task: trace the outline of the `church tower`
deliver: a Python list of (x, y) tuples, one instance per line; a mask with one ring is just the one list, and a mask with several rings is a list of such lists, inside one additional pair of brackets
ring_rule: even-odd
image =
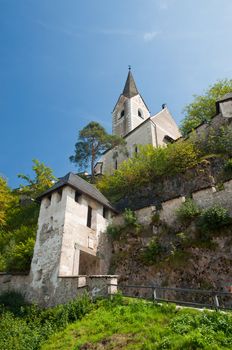
[(150, 113), (142, 97), (139, 93), (134, 80), (130, 66), (126, 82), (123, 91), (118, 100), (112, 113), (112, 126), (113, 134), (121, 136), (125, 136), (143, 122), (150, 117)]

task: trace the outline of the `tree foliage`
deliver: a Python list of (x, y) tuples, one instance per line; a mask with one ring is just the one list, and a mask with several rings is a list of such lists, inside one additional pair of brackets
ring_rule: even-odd
[(81, 130), (80, 129), (78, 140), (76, 144), (75, 143), (75, 148), (74, 155), (70, 156), (70, 161), (78, 166), (80, 170), (86, 170), (90, 164), (91, 168), (91, 173), (93, 178), (94, 172), (94, 165), (99, 157), (101, 156), (104, 151), (113, 147), (120, 146), (125, 146), (125, 142), (124, 139), (116, 135), (112, 135), (108, 134), (104, 128), (100, 124), (96, 122), (90, 122), (90, 123)]
[[(37, 160), (33, 160), (33, 170), (35, 175), (34, 178), (20, 174), (19, 177), (26, 181), (26, 185), (20, 185), (20, 188), (12, 191), (3, 180), (0, 182), (1, 186), (1, 193), (6, 193), (8, 198), (4, 213), (4, 219), (0, 224), (0, 270), (15, 271), (25, 271), (30, 269), (30, 263), (33, 253), (33, 249), (35, 241), (39, 209), (39, 204), (30, 200), (35, 198), (52, 185), (55, 178), (50, 168), (41, 163)], [(22, 198), (29, 200), (22, 202)]]
[(217, 81), (214, 85), (212, 85), (208, 88), (203, 95), (194, 95), (194, 99), (193, 102), (185, 106), (184, 110), (185, 116), (182, 122), (181, 127), (182, 133), (185, 135), (193, 129), (200, 125), (200, 124), (204, 122), (208, 122), (215, 116), (216, 112), (216, 101), (221, 98), (227, 93), (232, 92), (232, 79), (225, 79)]
[(22, 174), (18, 174), (18, 177), (24, 180), (28, 184), (24, 185), (20, 185), (20, 193), (34, 199), (39, 196), (42, 192), (46, 191), (49, 187), (51, 187), (54, 182), (56, 178), (53, 174), (53, 173), (52, 169), (48, 167), (43, 163), (35, 159), (33, 159), (33, 164), (32, 169), (35, 174), (35, 176), (32, 180), (30, 176)]
[(231, 126), (222, 126), (216, 129), (211, 126), (206, 132), (199, 135), (194, 133), (190, 136), (191, 140), (195, 145), (202, 157), (206, 155), (216, 154), (227, 158), (232, 156), (232, 130)]
[(0, 225), (3, 225), (5, 222), (6, 218), (7, 210), (11, 205), (13, 200), (13, 196), (10, 189), (7, 184), (7, 182), (4, 178), (0, 176)]

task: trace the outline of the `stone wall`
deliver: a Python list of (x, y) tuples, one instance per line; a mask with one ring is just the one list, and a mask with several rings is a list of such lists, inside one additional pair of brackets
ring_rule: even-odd
[(125, 208), (131, 208), (132, 210), (136, 210), (153, 205), (161, 209), (163, 204), (161, 203), (182, 196), (188, 197), (194, 192), (214, 186), (217, 182), (221, 180), (221, 176), (224, 163), (223, 159), (216, 158), (204, 161), (197, 166), (191, 169), (188, 169), (184, 172), (176, 175), (163, 177), (152, 181), (152, 183), (140, 188), (139, 191), (129, 193), (116, 203), (115, 205), (119, 211), (123, 210)]
[(31, 286), (31, 279), (29, 275), (12, 275), (5, 273), (0, 273), (0, 294), (13, 291), (22, 294), (27, 302), (38, 304), (42, 307), (49, 307), (65, 303), (87, 292), (92, 296), (103, 295), (105, 296), (113, 294), (117, 292), (117, 282), (118, 276), (112, 275), (84, 276), (73, 276), (59, 277), (56, 283), (57, 285), (55, 290), (50, 290), (50, 294), (43, 288), (36, 290)]
[[(38, 228), (37, 235), (28, 283), (27, 294), (28, 300), (37, 302), (46, 305), (53, 305), (58, 302), (71, 299), (82, 292), (80, 282), (80, 275), (106, 274), (110, 265), (111, 249), (107, 246), (109, 245), (108, 238), (105, 233), (108, 222), (112, 214), (110, 209), (103, 210), (103, 205), (89, 196), (77, 192), (70, 186), (64, 186), (61, 191), (59, 190), (52, 193), (51, 198), (49, 196), (42, 199), (38, 223)], [(89, 208), (91, 208), (91, 220), (87, 223)]]
[(27, 287), (29, 283), (29, 275), (17, 274), (19, 275), (12, 275), (7, 273), (1, 272), (0, 275), (0, 294), (12, 291), (18, 292), (24, 295), (25, 296), (27, 291)]
[[(228, 210), (232, 217), (232, 179), (221, 184), (220, 190), (213, 186), (197, 191), (188, 194), (188, 198), (191, 197), (195, 201), (197, 205), (203, 209), (208, 208), (216, 204), (220, 205)], [(176, 211), (180, 206), (185, 201), (187, 197), (183, 196), (178, 196), (180, 197), (173, 198), (163, 202), (160, 202), (158, 206), (151, 205), (140, 209), (134, 210), (139, 223), (143, 225), (149, 225), (153, 216), (157, 211), (161, 220), (170, 226), (177, 225), (176, 218)], [(124, 224), (123, 214), (115, 216), (112, 221), (115, 226)]]

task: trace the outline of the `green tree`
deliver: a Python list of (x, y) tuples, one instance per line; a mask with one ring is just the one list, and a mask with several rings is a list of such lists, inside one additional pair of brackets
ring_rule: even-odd
[(30, 176), (22, 174), (18, 174), (18, 177), (22, 179), (28, 183), (25, 185), (20, 185), (20, 193), (30, 197), (34, 199), (39, 196), (42, 192), (46, 191), (49, 187), (51, 187), (56, 180), (56, 178), (53, 174), (53, 173), (52, 169), (48, 167), (43, 163), (35, 159), (33, 159), (33, 165), (32, 170), (34, 171), (35, 175), (34, 179), (31, 179)]
[(35, 201), (22, 201), (22, 198), (34, 199), (53, 184), (55, 178), (51, 169), (38, 161), (39, 160), (33, 160), (33, 170), (35, 175), (34, 178), (20, 174), (19, 177), (26, 181), (26, 185), (20, 185), (20, 189), (12, 191), (7, 187), (5, 182), (0, 187), (4, 189), (3, 193), (8, 193), (12, 199), (7, 207), (3, 223), (0, 226), (0, 270), (15, 271), (29, 270), (30, 266), (30, 262), (33, 254), (33, 249), (35, 241), (39, 209), (39, 204)]
[(11, 205), (13, 198), (11, 191), (7, 184), (7, 182), (1, 175), (0, 178), (0, 226), (4, 224), (6, 219), (7, 210)]
[(184, 110), (185, 116), (181, 124), (181, 129), (183, 134), (185, 135), (193, 129), (199, 125), (204, 122), (208, 122), (215, 116), (216, 112), (216, 108), (215, 104), (217, 100), (221, 98), (227, 93), (232, 92), (232, 79), (224, 79), (218, 81), (207, 89), (203, 95), (194, 95), (194, 99), (193, 102), (185, 106)]
[(94, 178), (94, 165), (103, 152), (110, 148), (118, 146), (120, 151), (125, 151), (125, 140), (117, 135), (112, 135), (108, 134), (104, 128), (100, 124), (96, 122), (91, 122), (81, 130), (79, 132), (78, 142), (75, 144), (75, 148), (74, 155), (70, 156), (70, 161), (78, 166), (80, 170), (85, 170), (90, 165), (91, 169), (92, 181)]

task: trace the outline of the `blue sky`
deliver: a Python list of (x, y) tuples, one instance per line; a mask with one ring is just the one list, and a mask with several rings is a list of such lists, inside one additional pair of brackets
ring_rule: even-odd
[(111, 112), (116, 101), (123, 88), (130, 63), (139, 90), (153, 114), (160, 110), (162, 103), (166, 102), (178, 124), (183, 117), (182, 111), (185, 104), (191, 102), (193, 94), (199, 94), (218, 79), (231, 78), (232, 74), (232, 38), (232, 0), (226, 0), (61, 0), (0, 0), (0, 114), (1, 118), (0, 139), (0, 173), (6, 176), (11, 186), (18, 186), (17, 173), (31, 174), (32, 159), (36, 158), (53, 168), (56, 176), (61, 176), (68, 172), (77, 170), (67, 159), (72, 155), (79, 130), (92, 120), (99, 121), (110, 133), (111, 129)]

